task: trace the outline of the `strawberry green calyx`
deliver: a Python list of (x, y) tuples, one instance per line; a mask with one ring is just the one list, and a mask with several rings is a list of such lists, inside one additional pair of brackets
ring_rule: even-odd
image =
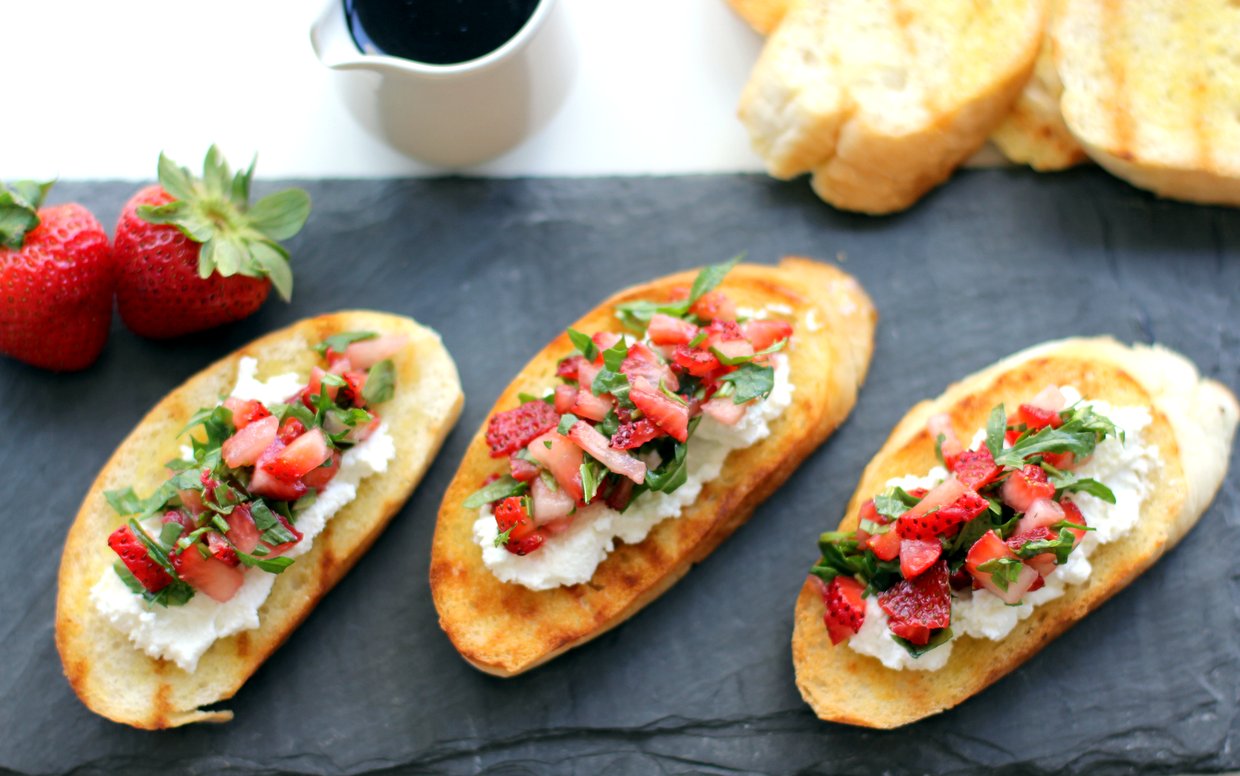
[(288, 252), (277, 242), (290, 238), (302, 228), (309, 214), (311, 204), (309, 195), (302, 189), (288, 189), (264, 197), (250, 207), (250, 186), (254, 170), (254, 162), (246, 169), (234, 174), (214, 144), (204, 158), (202, 179), (197, 178), (161, 153), (158, 166), (159, 184), (176, 200), (159, 206), (140, 206), (137, 215), (148, 223), (173, 225), (190, 240), (201, 244), (198, 262), (198, 275), (205, 280), (214, 273), (226, 278), (237, 274), (257, 278), (268, 277), (277, 292), (286, 302), (291, 298), (293, 281)]
[(23, 180), (12, 183), (11, 187), (0, 183), (0, 245), (16, 250), (20, 250), (28, 233), (40, 224), (40, 220), (37, 212), (53, 183)]

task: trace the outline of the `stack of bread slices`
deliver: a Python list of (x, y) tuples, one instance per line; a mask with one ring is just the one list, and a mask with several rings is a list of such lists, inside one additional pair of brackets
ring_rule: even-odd
[(816, 194), (840, 209), (880, 214), (908, 208), (990, 140), (1011, 160), (1043, 171), (1063, 169), (1089, 159), (1131, 183), (1166, 197), (1205, 203), (1240, 205), (1240, 2), (1232, 0), (972, 0), (728, 0), (741, 16), (769, 39), (742, 95), (739, 114), (770, 174), (785, 180), (809, 172)]

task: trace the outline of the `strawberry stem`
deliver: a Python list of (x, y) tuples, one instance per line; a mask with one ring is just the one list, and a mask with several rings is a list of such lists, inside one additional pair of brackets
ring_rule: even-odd
[(37, 211), (42, 204), (53, 183), (24, 180), (12, 183), (11, 187), (0, 183), (0, 244), (15, 250), (20, 250), (28, 233), (40, 224), (40, 220)]

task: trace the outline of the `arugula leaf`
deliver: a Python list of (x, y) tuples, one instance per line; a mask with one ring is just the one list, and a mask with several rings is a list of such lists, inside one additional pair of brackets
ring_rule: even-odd
[(1027, 541), (1014, 551), (1019, 558), (1029, 558), (1048, 552), (1054, 554), (1056, 564), (1061, 565), (1067, 562), (1069, 555), (1075, 547), (1075, 537), (1069, 528), (1064, 527), (1059, 530), (1058, 538)]
[(523, 495), (528, 489), (528, 483), (519, 482), (506, 473), (498, 479), (484, 486), (473, 493), (463, 502), (462, 506), (467, 509), (478, 509), (484, 506), (511, 496)]
[(941, 432), (935, 437), (934, 444), (934, 454), (940, 465), (946, 465), (942, 450), (942, 446), (947, 436)]
[(1059, 428), (1047, 426), (1017, 440), (1012, 447), (994, 457), (997, 465), (1013, 468), (1023, 466), (1026, 459), (1035, 455), (1051, 452), (1071, 452), (1080, 460), (1092, 454), (1097, 444), (1108, 436), (1118, 434), (1122, 440), (1123, 436), (1109, 419), (1096, 413), (1090, 407), (1070, 409), (1060, 414), (1065, 420)]
[(786, 338), (780, 340), (763, 350), (748, 355), (733, 357), (728, 356), (715, 346), (710, 347), (711, 353), (723, 364), (729, 366), (734, 366), (750, 362), (759, 357), (775, 353), (781, 350), (787, 345), (788, 339)]
[(535, 401), (544, 401), (545, 403), (552, 404), (554, 403), (554, 395), (538, 396), (522, 392), (518, 392), (518, 398), (522, 405), (528, 403)]
[(597, 373), (590, 388), (591, 392), (596, 396), (601, 396), (608, 393), (615, 397), (619, 405), (630, 408), (634, 406), (630, 398), (631, 385), (627, 377), (619, 372), (604, 368)]
[(592, 361), (596, 358), (599, 352), (597, 346), (593, 341), (591, 337), (574, 329), (570, 328), (566, 330), (570, 340), (574, 346), (587, 360)]
[(689, 307), (704, 295), (717, 287), (731, 269), (737, 265), (742, 259), (745, 254), (740, 254), (724, 262), (706, 267), (697, 275), (691, 287), (690, 293), (686, 307)]
[(603, 359), (605, 368), (614, 372), (619, 372), (624, 361), (628, 354), (628, 344), (622, 336), (613, 346), (602, 352)]
[(363, 391), (363, 398), (368, 405), (380, 404), (389, 400), (394, 394), (395, 370), (393, 362), (389, 359), (384, 359), (373, 365), (369, 371)]
[(903, 492), (900, 488), (892, 488), (874, 498), (875, 509), (880, 515), (891, 518), (898, 518), (910, 508), (896, 491)]
[(1003, 404), (998, 404), (992, 411), (988, 419), (986, 435), (986, 445), (993, 458), (997, 460), (1002, 452), (1005, 438), (1007, 424), (1005, 408)]
[(331, 336), (330, 336), (314, 347), (319, 354), (325, 356), (329, 348), (337, 353), (343, 354), (349, 344), (378, 337), (378, 333), (367, 331), (342, 332)]
[[(963, 525), (958, 533), (944, 552), (945, 557), (951, 557), (963, 550), (967, 550), (992, 527), (987, 513), (983, 513)], [(961, 556), (953, 571), (957, 570), (964, 561), (964, 556)]]
[(670, 493), (680, 487), (687, 479), (687, 469), (685, 462), (687, 444), (676, 442), (671, 460), (664, 462), (658, 470), (647, 470), (644, 484), (652, 491)]
[(583, 491), (583, 500), (587, 505), (594, 499), (601, 484), (607, 473), (606, 469), (601, 463), (586, 454), (580, 467), (580, 474)]
[(1063, 493), (1072, 492), (1082, 492), (1094, 496), (1107, 503), (1116, 504), (1116, 498), (1112, 490), (1104, 484), (1092, 478), (1079, 478), (1071, 472), (1062, 472), (1049, 478), (1057, 490), (1056, 497), (1057, 501)]
[(676, 317), (682, 317), (687, 313), (689, 305), (685, 299), (677, 302), (659, 303), (646, 300), (639, 300), (615, 305), (615, 315), (627, 327), (639, 333), (645, 332), (652, 317), (656, 312)]
[(499, 548), (505, 546), (510, 539), (511, 532), (517, 526), (513, 525), (501, 533), (498, 533), (493, 543), (494, 547)]
[(617, 413), (612, 408), (605, 417), (596, 427), (600, 432), (609, 438), (615, 434), (619, 427), (620, 423)]
[(576, 422), (578, 422), (579, 418), (571, 413), (566, 413), (561, 416), (556, 432), (562, 435), (567, 435), (569, 431)]
[(180, 523), (170, 522), (161, 525), (159, 540), (160, 544), (166, 548), (172, 548), (181, 534), (183, 527)]
[(123, 516), (144, 512), (144, 500), (139, 498), (131, 486), (121, 490), (109, 490), (104, 492), (105, 499), (117, 514)]
[(695, 348), (701, 345), (706, 340), (710, 333), (706, 328), (702, 328), (698, 332), (688, 344), (689, 348)]
[(891, 638), (906, 649), (912, 657), (917, 658), (935, 648), (950, 641), (953, 637), (953, 633), (951, 627), (947, 627), (937, 631), (925, 645), (916, 645), (901, 637), (891, 634)]
[(1011, 584), (1015, 583), (1018, 579), (1024, 564), (1019, 560), (1008, 557), (1002, 557), (993, 559), (981, 564), (977, 567), (979, 571), (990, 573), (992, 582), (1002, 591), (1006, 592)]
[(719, 381), (731, 383), (735, 388), (735, 392), (732, 398), (735, 404), (743, 404), (756, 398), (768, 396), (774, 387), (774, 369), (770, 366), (760, 366), (751, 362), (743, 364), (734, 371), (721, 377)]
[(295, 401), (287, 404), (278, 405), (271, 411), (278, 416), (281, 424), (290, 417), (299, 421), (308, 429), (313, 427), (315, 423), (315, 414), (308, 409), (304, 404), (299, 401)]

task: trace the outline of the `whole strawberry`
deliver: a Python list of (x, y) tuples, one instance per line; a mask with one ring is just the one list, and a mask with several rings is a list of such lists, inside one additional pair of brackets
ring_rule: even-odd
[(8, 188), (0, 184), (0, 352), (39, 367), (60, 371), (82, 370), (97, 359), (106, 342), (110, 326), (115, 275), (107, 235), (96, 218), (80, 204), (39, 207), (51, 185), (22, 181)]
[(253, 314), (264, 303), (272, 286), (286, 302), (291, 296), (293, 281), (286, 250), (277, 242), (297, 234), (310, 212), (309, 194), (297, 188), (278, 192), (249, 205), (249, 192), (254, 166), (234, 176), (214, 145), (204, 160), (203, 177), (199, 179), (161, 154), (158, 169), (159, 184), (142, 189), (126, 204), (117, 226), (113, 250), (118, 269), (117, 290), (118, 310), (123, 321), (135, 333), (152, 338), (169, 338), (239, 320)]

